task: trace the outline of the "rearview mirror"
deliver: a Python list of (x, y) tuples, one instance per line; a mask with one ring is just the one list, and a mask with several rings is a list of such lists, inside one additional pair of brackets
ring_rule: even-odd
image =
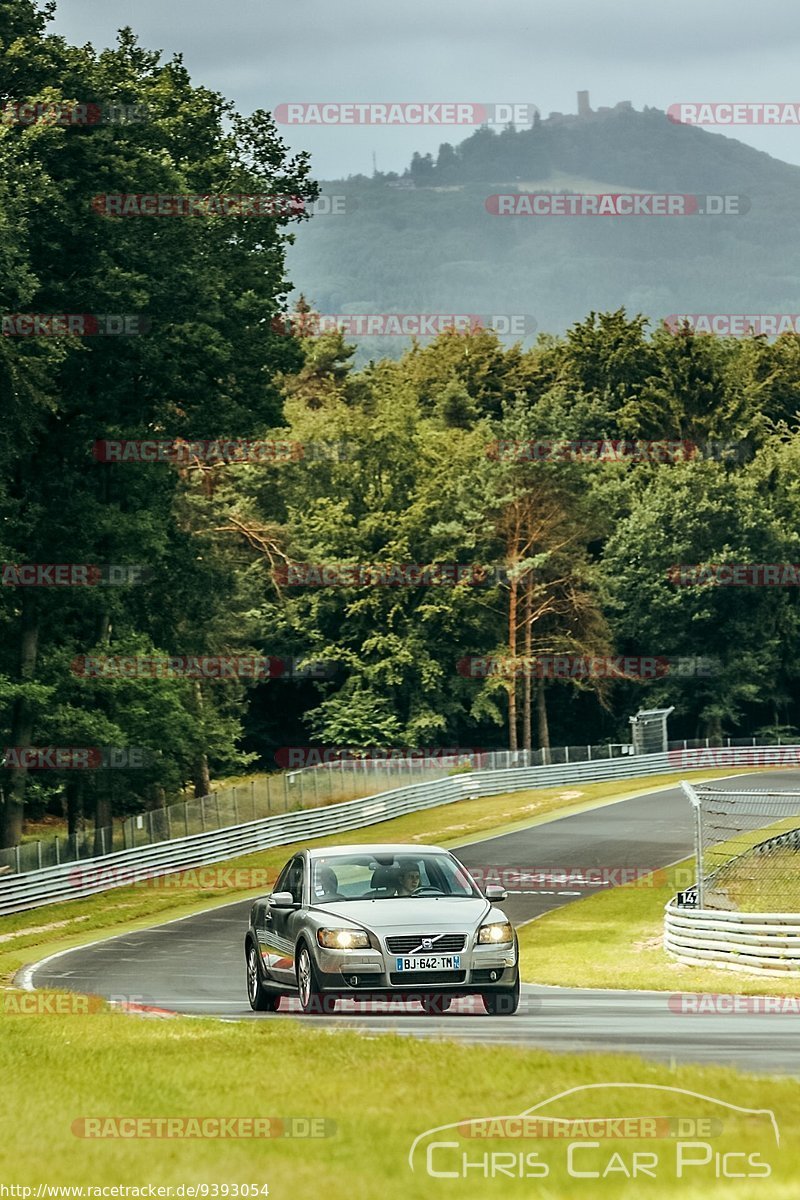
[(488, 885), (485, 890), (485, 895), (487, 900), (500, 902), (507, 900), (507, 891), (502, 886), (494, 885)]
[(269, 897), (269, 905), (276, 908), (290, 908), (294, 906), (295, 902), (292, 892), (286, 891), (272, 893)]

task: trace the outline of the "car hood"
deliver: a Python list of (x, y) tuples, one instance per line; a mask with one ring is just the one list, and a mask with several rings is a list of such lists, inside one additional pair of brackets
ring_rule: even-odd
[(314, 910), (341, 920), (351, 921), (360, 926), (375, 929), (394, 928), (410, 932), (446, 929), (465, 931), (474, 928), (483, 917), (492, 910), (486, 898), (410, 897), (371, 900), (345, 901), (315, 904)]

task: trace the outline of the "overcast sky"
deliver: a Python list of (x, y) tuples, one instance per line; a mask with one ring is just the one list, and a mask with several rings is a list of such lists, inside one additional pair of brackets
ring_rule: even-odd
[[(146, 47), (182, 53), (195, 81), (223, 92), (243, 113), (285, 102), (346, 101), (454, 101), (535, 103), (543, 113), (576, 111), (576, 90), (589, 89), (593, 108), (629, 99), (638, 110), (647, 105), (663, 108), (680, 101), (800, 101), (800, 10), (784, 0), (761, 0), (757, 7), (733, 0), (539, 0), (312, 0), (230, 0), (59, 0), (55, 29), (70, 40), (102, 47), (114, 43), (116, 27), (130, 23)], [(462, 128), (281, 127), (292, 148), (311, 150), (317, 179), (371, 172), (374, 152), (379, 170), (403, 170), (415, 150), (435, 152), (442, 141), (458, 142), (470, 132)], [(736, 128), (737, 138), (787, 161), (800, 164), (800, 126)]]

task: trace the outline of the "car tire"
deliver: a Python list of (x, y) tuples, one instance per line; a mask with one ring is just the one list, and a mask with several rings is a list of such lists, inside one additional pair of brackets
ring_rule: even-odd
[(510, 1016), (517, 1012), (520, 1001), (520, 982), (518, 978), (512, 987), (481, 994), (488, 1015), (503, 1016)]
[(279, 994), (269, 992), (264, 988), (259, 975), (257, 950), (254, 945), (249, 943), (246, 956), (247, 972), (247, 990), (251, 1009), (258, 1012), (278, 1011), (281, 998)]
[(297, 952), (297, 964), (296, 968), (298, 992), (302, 1011), (309, 1015), (330, 1015), (335, 1011), (336, 1003), (335, 997), (323, 993), (320, 988), (315, 966), (310, 951), (305, 943), (300, 943)]
[(439, 995), (426, 996), (421, 998), (421, 1003), (423, 1011), (426, 1015), (442, 1015), (450, 1009), (452, 1001), (450, 997)]

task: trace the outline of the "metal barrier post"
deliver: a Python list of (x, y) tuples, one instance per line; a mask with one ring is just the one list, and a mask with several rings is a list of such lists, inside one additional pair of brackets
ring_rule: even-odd
[(694, 809), (694, 834), (696, 865), (696, 883), (698, 907), (701, 911), (705, 907), (704, 872), (704, 854), (701, 800), (693, 786), (685, 781), (681, 781), (681, 787)]

